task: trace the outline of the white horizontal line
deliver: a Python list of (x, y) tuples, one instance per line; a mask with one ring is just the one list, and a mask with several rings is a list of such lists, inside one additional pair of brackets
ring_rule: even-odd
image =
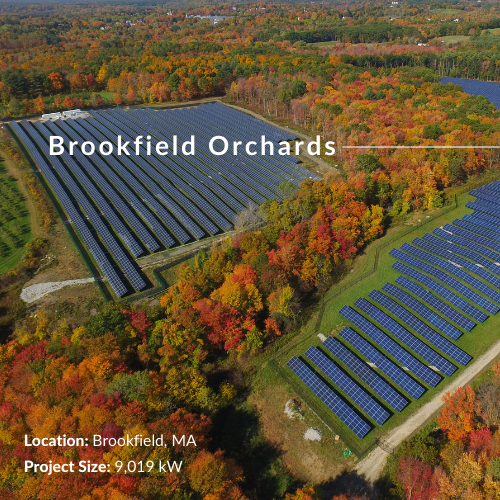
[(447, 145), (432, 145), (424, 146), (420, 145), (414, 146), (384, 146), (386, 145), (378, 146), (342, 146), (342, 149), (500, 149), (500, 145), (494, 146), (469, 146), (459, 145), (455, 146)]

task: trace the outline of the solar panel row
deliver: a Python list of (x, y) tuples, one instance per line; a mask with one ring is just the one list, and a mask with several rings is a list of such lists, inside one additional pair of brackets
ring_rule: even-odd
[(156, 126), (165, 133), (174, 133), (182, 140), (186, 140), (195, 135), (197, 142), (197, 151), (202, 153), (199, 157), (201, 161), (207, 162), (214, 172), (211, 175), (218, 181), (222, 178), (226, 178), (239, 188), (239, 190), (249, 195), (255, 201), (259, 204), (268, 199), (280, 199), (276, 192), (272, 191), (267, 185), (274, 188), (276, 185), (271, 183), (257, 172), (251, 169), (242, 162), (238, 164), (230, 162), (227, 154), (215, 158), (209, 150), (208, 141), (203, 140), (203, 135), (193, 127), (188, 126), (183, 122), (178, 120), (172, 115), (166, 115), (158, 113), (147, 113), (144, 111), (137, 111), (135, 114), (145, 121), (152, 120)]
[(307, 350), (306, 355), (317, 367), (321, 369), (334, 384), (372, 418), (379, 425), (383, 424), (390, 416), (388, 412), (383, 408), (369, 395), (350, 377), (341, 369), (319, 350), (315, 347), (311, 347)]
[(287, 365), (311, 390), (325, 405), (339, 417), (341, 421), (345, 423), (359, 438), (363, 438), (371, 429), (370, 425), (367, 423), (331, 389), (306, 365), (301, 360), (294, 356), (287, 364)]
[(466, 353), (444, 337), (439, 334), (405, 308), (400, 305), (395, 301), (378, 290), (373, 290), (368, 296), (390, 312), (404, 323), (447, 355), (459, 363), (465, 365), (472, 359), (470, 355)]
[[(494, 241), (475, 233), (467, 223), (458, 219), (454, 221), (453, 225), (447, 224), (444, 227), (444, 229), (449, 231), (453, 234), (456, 234), (488, 248), (490, 248), (496, 252), (500, 252), (500, 244)], [(467, 226), (469, 227), (462, 227)]]
[(484, 246), (464, 237), (459, 235), (452, 232), (455, 229), (459, 230), (459, 228), (453, 228), (453, 226), (448, 226), (448, 229), (438, 228), (433, 231), (433, 234), (447, 240), (448, 241), (464, 247), (470, 250), (472, 250), (480, 255), (489, 259), (494, 263), (500, 263), (500, 254)]
[(368, 365), (355, 355), (346, 347), (336, 339), (328, 337), (323, 344), (325, 348), (372, 389), (385, 401), (399, 413), (409, 402), (404, 398), (379, 376)]
[(499, 218), (487, 214), (476, 210), (473, 214), (465, 214), (462, 219), (482, 227), (495, 234), (496, 238), (500, 237), (499, 229), (498, 226)]
[[(475, 326), (475, 322), (465, 316), (438, 297), (434, 295), (428, 290), (417, 283), (414, 282), (404, 276), (398, 276), (396, 283), (401, 286), (438, 311), (448, 319), (452, 321), (466, 330), (469, 331)], [(396, 263), (395, 268), (401, 272), (408, 272), (408, 276), (418, 279), (420, 276), (412, 269), (400, 263)]]
[[(153, 211), (147, 206), (143, 202), (139, 197), (140, 193), (136, 193), (132, 191), (131, 185), (127, 185), (117, 174), (120, 170), (115, 171), (111, 168), (115, 162), (109, 159), (105, 161), (96, 155), (91, 159), (99, 170), (118, 191), (133, 208), (138, 215), (143, 218), (157, 238), (168, 248), (174, 245), (175, 241), (160, 223), (155, 216)], [(63, 130), (72, 131), (70, 135), (78, 140), (81, 138), (90, 142), (97, 148), (99, 143), (91, 137), (83, 127), (76, 123), (76, 120), (72, 120), (70, 128), (67, 122), (58, 122), (58, 124)], [(101, 141), (108, 140), (101, 133)], [(135, 181), (132, 177), (132, 186)]]
[[(393, 268), (411, 278), (436, 293), (438, 296), (443, 298), (476, 320), (476, 321), (483, 322), (488, 318), (487, 314), (483, 312), (449, 289), (434, 279), (416, 270), (401, 262), (397, 262), (393, 264)], [(404, 252), (397, 253), (400, 251), (391, 251), (393, 256), (398, 256)]]
[[(280, 199), (276, 191), (278, 186), (286, 179), (281, 178), (272, 174), (261, 167), (251, 163), (249, 160), (242, 159), (242, 155), (239, 155), (235, 158), (228, 154), (217, 157), (219, 165), (226, 168), (223, 172), (225, 174), (229, 171), (235, 172), (253, 189), (252, 196), (258, 200), (273, 199), (271, 198)], [(157, 123), (162, 125), (164, 129), (177, 130), (177, 135), (181, 134), (185, 140), (195, 134), (197, 141), (197, 149), (202, 152), (207, 156), (211, 155), (209, 147), (209, 136), (193, 126), (187, 124), (172, 114), (162, 113), (156, 113), (155, 118)], [(140, 112), (140, 117), (145, 117), (144, 112)], [(209, 130), (214, 125), (207, 125)], [(274, 177), (274, 182), (270, 179)]]
[(431, 363), (443, 373), (449, 377), (456, 371), (456, 367), (441, 355), (436, 352), (410, 332), (385, 313), (365, 299), (360, 298), (355, 301), (354, 305), (366, 314), (400, 341), (404, 345), (415, 353), (427, 362)]
[(398, 366), (356, 332), (350, 328), (346, 327), (338, 335), (348, 342), (358, 351), (372, 363), (383, 373), (397, 384), (398, 386), (412, 397), (418, 399), (426, 390)]
[(58, 158), (50, 155), (49, 146), (31, 123), (23, 120), (23, 127), (30, 135), (44, 154), (46, 158), (50, 160), (55, 170), (69, 190), (95, 228), (101, 240), (111, 253), (124, 273), (130, 281), (135, 290), (140, 291), (147, 285), (135, 267), (131, 260), (124, 251), (108, 228), (101, 216), (94, 208), (87, 197), (76, 183)]
[(443, 236), (440, 238), (433, 234), (426, 233), (423, 237), (424, 240), (432, 244), (440, 247), (448, 251), (453, 258), (457, 255), (464, 257), (476, 263), (476, 265), (480, 265), (487, 268), (491, 271), (490, 266), (494, 266), (494, 263), (477, 252), (468, 248), (466, 248), (452, 241), (443, 239), (445, 234), (445, 231), (440, 230)]
[[(114, 169), (117, 172), (151, 209), (157, 215), (160, 220), (164, 221), (175, 236), (181, 243), (187, 243), (192, 237), (187, 231), (155, 197), (155, 192), (158, 192), (158, 188), (148, 176), (127, 156), (122, 156), (119, 161), (114, 156), (106, 156), (106, 159)], [(77, 124), (89, 132), (100, 141), (104, 141), (108, 140), (116, 144), (118, 143), (117, 136), (103, 126), (98, 122), (94, 120), (81, 120), (79, 119), (74, 121), (73, 128)], [(180, 212), (180, 208), (172, 202), (171, 207), (173, 215), (177, 214), (182, 221), (188, 215)]]
[[(424, 250), (415, 247), (405, 242), (401, 248), (402, 250), (443, 269), (447, 271), (446, 273), (438, 269), (434, 270), (434, 276), (455, 289), (475, 303), (492, 314), (495, 314), (500, 308), (489, 300), (474, 292), (470, 288), (474, 288), (494, 300), (500, 303), (500, 293), (473, 276), (459, 268), (458, 266), (451, 263)], [(468, 286), (463, 284), (452, 278), (447, 273), (454, 275), (468, 284)], [(422, 263), (422, 269), (427, 273), (430, 266), (426, 263)]]
[[(461, 331), (442, 317), (429, 307), (420, 301), (425, 302), (458, 324), (462, 323), (466, 326), (471, 328), (476, 324), (459, 313), (426, 290), (402, 276), (395, 281), (402, 286), (406, 286), (406, 288), (416, 295), (421, 300), (418, 300), (411, 295), (400, 288), (390, 283), (385, 284), (382, 288), (382, 290), (396, 298), (410, 310), (414, 311), (440, 331), (456, 341), (462, 334)], [(455, 321), (461, 318), (462, 321)], [(453, 316), (455, 312), (457, 316)]]
[[(437, 268), (399, 250), (394, 249), (389, 253), (393, 256), (406, 263), (423, 271), (433, 277), (433, 280), (426, 279), (426, 281), (434, 284), (434, 290), (439, 293), (444, 297), (449, 291), (435, 280), (439, 280), (471, 301), (494, 315), (498, 311), (498, 307), (453, 277), (448, 273), (443, 272)], [(484, 314), (480, 310), (461, 299), (463, 310), (477, 319)], [(410, 251), (421, 256), (426, 252), (421, 251), (405, 243), (404, 247), (405, 251)], [(427, 253), (429, 259), (433, 260), (435, 263), (442, 260)], [(443, 265), (447, 264), (453, 266), (445, 262)], [(454, 294), (456, 298), (459, 295)]]
[(365, 299), (360, 298), (353, 304), (400, 341), (402, 345), (406, 346), (423, 359), (437, 368), (446, 375), (450, 376), (456, 371), (456, 367), (445, 358), (432, 349), (417, 337), (404, 328), (395, 320)]
[(353, 309), (345, 305), (340, 311), (340, 314), (356, 326), (405, 367), (412, 371), (418, 377), (430, 386), (435, 387), (441, 380), (440, 376), (404, 349), (396, 342)]
[[(126, 241), (134, 240), (133, 236), (125, 237), (128, 231), (122, 224), (113, 210), (104, 199), (95, 186), (100, 188), (123, 217), (131, 226), (152, 253), (161, 247), (156, 241), (151, 234), (119, 195), (115, 189), (100, 173), (93, 165), (90, 160), (77, 149), (74, 151), (74, 156), (83, 168), (81, 168), (70, 157), (69, 162), (66, 155), (61, 155), (69, 169), (73, 171), (77, 179), (86, 189), (90, 196), (99, 205), (112, 221), (115, 221), (113, 225), (118, 227), (117, 233)], [(62, 128), (58, 128), (55, 123), (48, 121), (46, 126), (53, 135), (58, 135), (68, 142), (71, 140), (65, 132), (71, 132), (65, 122), (60, 121), (59, 124)], [(132, 246), (128, 245), (135, 257), (143, 253), (140, 245)], [(48, 130), (45, 134), (47, 138)], [(94, 180), (93, 184), (90, 179)], [(40, 125), (40, 129), (44, 126)]]
[[(233, 220), (236, 213), (227, 205), (215, 195), (194, 177), (184, 170), (173, 160), (169, 156), (161, 157), (154, 152), (148, 158), (149, 163), (153, 166), (167, 179), (181, 191), (203, 211), (203, 215), (207, 215), (217, 225), (224, 230), (230, 230), (233, 226), (229, 220)], [(144, 134), (153, 133), (147, 125), (141, 126), (135, 126), (127, 113), (125, 118), (120, 112), (109, 112), (112, 117), (116, 119), (116, 123), (123, 123), (125, 127), (131, 128), (139, 134)], [(160, 141), (153, 136), (150, 141), (154, 149)], [(210, 225), (208, 229), (213, 231), (217, 231), (216, 226)], [(228, 217), (224, 217), (221, 212)]]
[(500, 249), (500, 237), (490, 230), (486, 229), (475, 223), (465, 219), (456, 219), (453, 221), (453, 225), (460, 227), (469, 231), (477, 235), (483, 236), (486, 239), (499, 246)]
[(412, 243), (427, 251), (443, 257), (456, 266), (459, 266), (466, 269), (474, 274), (478, 275), (489, 283), (498, 288), (500, 288), (500, 279), (490, 271), (456, 254), (452, 253), (452, 251), (419, 238), (415, 238)]

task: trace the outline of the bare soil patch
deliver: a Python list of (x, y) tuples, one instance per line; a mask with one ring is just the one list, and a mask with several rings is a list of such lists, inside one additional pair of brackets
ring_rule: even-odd
[[(266, 438), (281, 450), (283, 460), (290, 473), (302, 480), (316, 484), (327, 483), (352, 466), (353, 458), (344, 459), (342, 454), (345, 446), (340, 440), (336, 442), (334, 433), (323, 424), (306, 405), (303, 405), (304, 420), (292, 420), (284, 413), (285, 403), (294, 395), (282, 387), (269, 386), (254, 394), (250, 397), (250, 401), (258, 409), (264, 434)], [(303, 436), (305, 432), (310, 426), (320, 430), (322, 437), (320, 442), (306, 441)]]

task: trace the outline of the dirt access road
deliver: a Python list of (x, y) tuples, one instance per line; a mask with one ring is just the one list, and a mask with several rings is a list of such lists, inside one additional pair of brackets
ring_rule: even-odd
[(224, 102), (222, 104), (250, 115), (268, 124), (290, 133), (296, 134), (297, 138), (304, 141), (304, 145), (301, 148), (301, 155), (303, 156), (315, 164), (318, 168), (318, 172), (322, 177), (327, 173), (336, 171), (336, 168), (326, 162), (320, 157), (308, 154), (307, 149), (307, 145), (314, 140), (310, 137), (295, 130), (278, 124), (266, 118), (259, 114), (245, 108)]
[[(442, 399), (446, 392), (454, 392), (457, 388), (465, 386), (469, 384), (489, 367), (500, 355), (500, 340), (488, 349), (488, 351), (479, 357), (456, 378), (431, 400), (423, 406), (412, 415), (402, 424), (386, 434), (381, 440), (390, 448), (395, 448), (434, 418), (443, 404)], [(355, 469), (360, 476), (364, 476), (366, 480), (372, 483), (380, 476), (389, 455), (383, 448), (377, 447), (356, 465)]]

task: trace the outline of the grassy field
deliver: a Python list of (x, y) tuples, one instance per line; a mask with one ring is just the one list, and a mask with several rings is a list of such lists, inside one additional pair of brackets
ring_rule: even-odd
[(464, 11), (455, 9), (441, 8), (443, 9), (434, 9), (430, 11), (431, 16), (432, 15), (438, 14), (447, 15), (453, 15), (464, 14)]
[(5, 273), (16, 267), (23, 258), (25, 251), (25, 246), (32, 238), (31, 226), (29, 213), (24, 196), (18, 186), (16, 179), (12, 176), (8, 170), (4, 160), (0, 159), (0, 267), (0, 275)]
[(113, 92), (107, 91), (98, 91), (100, 92), (95, 92), (94, 95), (99, 95), (105, 100), (112, 100), (113, 98)]
[(491, 35), (491, 34), (500, 35), (500, 28), (489, 28), (491, 29), (486, 29), (482, 30), (483, 33), (487, 33)]
[[(460, 373), (463, 368), (459, 368), (452, 377), (443, 379), (437, 387), (428, 389), (418, 401), (413, 401), (400, 414), (396, 413), (382, 426), (377, 426), (363, 439), (359, 439), (331, 412), (312, 393), (286, 366), (286, 362), (294, 355), (302, 356), (311, 345), (320, 346), (321, 342), (317, 336), (320, 332), (327, 336), (336, 334), (349, 323), (338, 313), (343, 305), (353, 305), (354, 301), (360, 297), (366, 297), (372, 290), (381, 288), (385, 283), (394, 281), (400, 274), (391, 268), (396, 259), (389, 255), (389, 251), (426, 233), (471, 211), (465, 207), (465, 203), (472, 198), (467, 194), (463, 194), (458, 197), (458, 206), (425, 214), (416, 214), (403, 225), (390, 229), (387, 235), (368, 246), (365, 252), (356, 259), (346, 278), (337, 286), (332, 288), (323, 301), (323, 305), (296, 337), (278, 352), (274, 359), (263, 369), (275, 371), (275, 385), (289, 385), (324, 423), (328, 427), (340, 435), (345, 443), (354, 451), (361, 454), (375, 444), (378, 438), (382, 436), (389, 430), (402, 423), (408, 416), (434, 396), (446, 384)], [(500, 314), (489, 318), (485, 323), (476, 326), (471, 332), (466, 332), (455, 344), (475, 358), (486, 350), (495, 341), (500, 337)], [(372, 272), (377, 252), (379, 256), (376, 271)], [(367, 391), (374, 393), (364, 383), (357, 380)], [(391, 408), (385, 408), (392, 414)], [(276, 371), (281, 376), (277, 378)]]
[(443, 41), (445, 45), (446, 44), (449, 45), (457, 43), (464, 42), (470, 40), (471, 36), (461, 35), (451, 35), (449, 36), (445, 36), (437, 38), (436, 40), (440, 42)]
[(322, 47), (326, 46), (333, 45), (340, 43), (341, 42), (335, 41), (327, 41), (323, 42), (317, 42), (309, 44), (312, 46), (318, 47)]

